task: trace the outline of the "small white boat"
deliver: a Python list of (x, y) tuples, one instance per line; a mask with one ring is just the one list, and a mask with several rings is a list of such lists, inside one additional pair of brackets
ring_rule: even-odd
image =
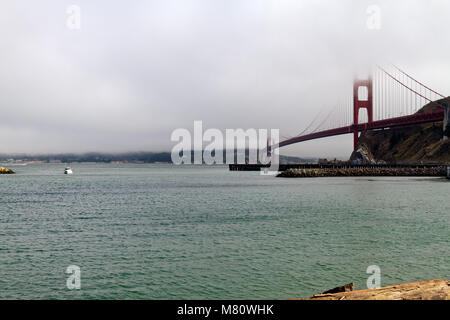
[(64, 174), (73, 174), (73, 172), (71, 168), (70, 167), (66, 167), (64, 171)]

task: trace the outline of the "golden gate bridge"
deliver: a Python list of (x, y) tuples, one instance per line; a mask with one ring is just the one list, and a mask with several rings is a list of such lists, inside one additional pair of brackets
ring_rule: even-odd
[[(355, 150), (358, 144), (359, 134), (364, 131), (396, 127), (433, 122), (444, 121), (444, 129), (449, 126), (448, 107), (449, 99), (445, 99), (444, 95), (430, 88), (393, 64), (386, 69), (378, 65), (367, 79), (354, 79), (353, 90), (325, 116), (319, 115), (298, 135), (282, 140), (277, 147), (282, 147), (310, 140), (353, 133)], [(360, 109), (366, 109), (366, 121), (360, 121)], [(270, 153), (271, 146), (267, 149)], [(421, 109), (427, 104), (427, 108)]]

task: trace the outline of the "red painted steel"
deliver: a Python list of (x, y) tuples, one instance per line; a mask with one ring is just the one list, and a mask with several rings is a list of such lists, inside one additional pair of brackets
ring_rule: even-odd
[(305, 141), (345, 134), (370, 130), (380, 129), (403, 126), (432, 122), (444, 121), (444, 111), (440, 110), (426, 113), (417, 113), (412, 115), (382, 120), (374, 121), (370, 123), (358, 124), (322, 131), (288, 139), (279, 143), (279, 147), (285, 146)]
[[(373, 121), (374, 116), (373, 103), (373, 83), (372, 76), (365, 80), (355, 80), (353, 84), (353, 125), (315, 132), (294, 137), (283, 141), (278, 144), (279, 148), (285, 146), (305, 141), (345, 134), (353, 133), (354, 139), (354, 149), (356, 149), (359, 139), (358, 134), (364, 131), (411, 125), (432, 122), (443, 121), (445, 116), (444, 106), (428, 97), (427, 90), (443, 98), (444, 96), (431, 89), (396, 67), (402, 74), (408, 78), (410, 83), (413, 81), (420, 86), (419, 89), (408, 86), (408, 80), (406, 84), (401, 81), (378, 65), (378, 68), (386, 78), (391, 79), (397, 84), (407, 89), (411, 96), (410, 98), (411, 102), (413, 95), (420, 98), (437, 108), (437, 111), (433, 111), (425, 113), (416, 113), (411, 115)], [(367, 110), (368, 118), (368, 122), (359, 124), (359, 110), (363, 108)], [(367, 100), (359, 100), (359, 87), (366, 87), (368, 95)], [(387, 96), (382, 89), (382, 93), (378, 93), (378, 107), (380, 108), (379, 104), (380, 100), (386, 104), (392, 104), (392, 102), (388, 103)], [(407, 101), (408, 97), (405, 95), (398, 96), (398, 92), (394, 99), (407, 99), (401, 101)], [(387, 90), (385, 81), (378, 80), (378, 89), (381, 85)], [(328, 119), (328, 117), (317, 127), (320, 128), (324, 122)], [(386, 111), (384, 105), (380, 111)], [(393, 100), (394, 110), (396, 106)], [(424, 87), (425, 93), (422, 92)]]
[[(353, 123), (357, 125), (359, 122), (359, 111), (362, 107), (367, 110), (368, 118), (368, 123), (373, 123), (373, 85), (372, 76), (369, 76), (369, 79), (365, 80), (355, 80), (353, 86)], [(368, 94), (367, 100), (359, 100), (359, 87), (366, 87)], [(353, 130), (354, 140), (354, 149), (356, 148), (359, 139), (357, 130)]]

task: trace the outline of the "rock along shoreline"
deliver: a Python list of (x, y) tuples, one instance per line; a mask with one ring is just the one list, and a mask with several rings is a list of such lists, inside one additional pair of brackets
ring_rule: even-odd
[(446, 177), (446, 166), (440, 166), (438, 167), (416, 167), (401, 168), (365, 167), (331, 168), (289, 169), (278, 174), (277, 177), (290, 178), (299, 178), (322, 177), (342, 177), (365, 176), (395, 176), (436, 177)]
[(7, 168), (1, 167), (0, 168), (0, 174), (13, 174), (16, 173), (12, 170)]
[(388, 286), (375, 289), (366, 289), (353, 291), (353, 283), (340, 287), (335, 288), (326, 292), (304, 299), (298, 299), (301, 300), (450, 300), (450, 281), (443, 279), (435, 279), (431, 280), (421, 281)]

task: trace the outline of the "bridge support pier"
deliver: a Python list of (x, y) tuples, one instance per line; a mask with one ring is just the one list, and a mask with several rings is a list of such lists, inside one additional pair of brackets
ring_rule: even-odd
[(359, 132), (356, 130), (354, 130), (353, 133), (354, 151), (356, 151), (357, 146), (359, 142)]

